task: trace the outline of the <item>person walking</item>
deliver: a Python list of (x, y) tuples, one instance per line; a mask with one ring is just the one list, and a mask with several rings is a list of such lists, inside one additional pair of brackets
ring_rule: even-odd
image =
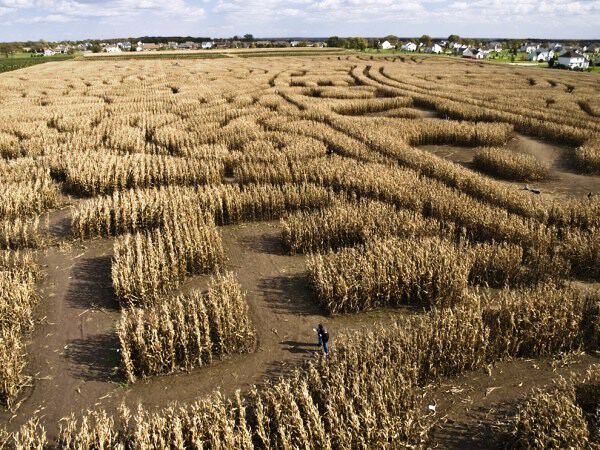
[(329, 335), (328, 331), (324, 328), (322, 324), (319, 324), (316, 330), (319, 344), (323, 349), (325, 356), (328, 356), (329, 352)]

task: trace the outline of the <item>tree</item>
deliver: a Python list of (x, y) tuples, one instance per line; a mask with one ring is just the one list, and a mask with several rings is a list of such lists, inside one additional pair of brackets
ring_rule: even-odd
[(100, 45), (96, 43), (91, 46), (91, 51), (94, 53), (100, 53), (102, 49)]
[(431, 46), (432, 42), (432, 38), (428, 35), (424, 35), (419, 38), (419, 42), (425, 45), (426, 46)]
[(244, 36), (244, 40), (247, 41), (253, 41), (254, 39), (253, 35), (251, 34), (245, 34)]
[(15, 44), (5, 43), (0, 43), (0, 53), (5, 55), (6, 59), (7, 58), (15, 52), (16, 52), (18, 48)]
[(333, 36), (328, 38), (326, 42), (328, 47), (347, 48), (347, 43), (346, 39), (340, 38), (337, 36)]
[(456, 43), (460, 42), (461, 37), (455, 34), (451, 34), (448, 38), (448, 42)]

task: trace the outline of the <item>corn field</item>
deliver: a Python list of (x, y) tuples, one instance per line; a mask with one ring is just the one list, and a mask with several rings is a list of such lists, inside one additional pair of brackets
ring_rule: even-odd
[(546, 179), (549, 175), (549, 168), (540, 162), (532, 155), (522, 154), (500, 148), (485, 148), (475, 153), (473, 160), (474, 166), (481, 171), (501, 178), (518, 181), (537, 181)]
[(214, 278), (206, 294), (196, 291), (170, 299), (166, 299), (144, 309), (136, 308), (129, 308), (124, 311), (118, 326), (118, 333), (121, 344), (123, 365), (129, 381), (134, 382), (138, 376), (145, 377), (153, 375), (169, 373), (179, 370), (187, 370), (210, 363), (215, 359), (232, 354), (252, 351), (257, 340), (248, 315), (248, 309), (239, 284), (231, 272)]
[[(599, 352), (600, 296), (592, 283), (600, 282), (600, 195), (581, 195), (572, 189), (600, 189), (598, 83), (594, 75), (464, 62), (449, 58), (338, 53), (315, 56), (163, 60), (67, 61), (59, 69), (45, 64), (0, 75), (0, 403), (17, 413), (18, 423), (0, 427), (0, 442), (14, 448), (116, 449), (161, 448), (304, 448), (347, 449), (428, 447), (432, 418), (422, 406), (424, 387), (507, 359), (548, 357), (565, 352)], [(261, 376), (276, 362), (287, 368), (282, 375), (236, 392), (198, 397), (195, 386), (179, 386), (178, 406), (132, 407), (121, 390), (106, 399), (107, 411), (88, 401), (90, 386), (103, 386), (104, 381), (80, 385), (88, 412), (64, 412), (57, 430), (59, 405), (47, 405), (41, 417), (21, 417), (19, 412), (32, 410), (22, 388), (45, 380), (27, 372), (28, 344), (34, 326), (51, 336), (37, 304), (59, 310), (63, 305), (37, 288), (45, 270), (57, 272), (54, 262), (67, 252), (106, 244), (113, 248), (109, 281), (119, 302), (111, 328), (118, 348), (119, 379), (133, 392), (156, 383), (174, 383), (187, 372), (209, 370), (218, 380), (229, 360), (244, 363), (255, 357)], [(508, 432), (515, 446), (525, 448), (584, 447), (598, 443), (592, 376), (552, 392), (537, 391), (522, 405)], [(303, 362), (278, 361), (286, 337), (303, 336), (308, 318), (284, 316), (304, 304), (275, 282), (294, 283), (306, 302), (315, 306), (336, 332), (329, 357), (304, 355)], [(562, 180), (538, 158), (512, 148), (519, 135), (558, 144), (570, 176)], [(274, 243), (239, 241), (251, 222), (272, 222)], [(473, 163), (460, 164), (434, 153), (429, 146), (445, 146), (472, 154)], [(534, 182), (560, 189), (537, 196), (509, 181)], [(78, 261), (66, 263), (68, 290), (80, 289)], [(262, 253), (252, 268), (239, 265), (249, 250)], [(371, 310), (397, 309), (387, 323)], [(72, 373), (52, 381), (73, 388)], [(211, 276), (208, 289), (188, 288)], [(66, 359), (71, 342), (53, 352)], [(273, 281), (262, 264), (278, 272)], [(286, 260), (301, 272), (291, 275)]]
[(174, 223), (162, 229), (124, 235), (115, 241), (112, 269), (112, 279), (116, 295), (125, 305), (150, 305), (156, 302), (167, 293), (180, 285), (186, 275), (211, 273), (219, 270), (224, 265), (224, 255), (220, 237), (213, 223), (204, 223), (196, 221), (182, 222)]

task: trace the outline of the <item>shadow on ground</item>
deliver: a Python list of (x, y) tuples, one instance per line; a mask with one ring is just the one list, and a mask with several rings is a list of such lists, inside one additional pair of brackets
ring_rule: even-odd
[(325, 315), (324, 311), (317, 303), (315, 296), (310, 288), (305, 272), (291, 275), (280, 275), (273, 277), (260, 280), (257, 286), (263, 294), (268, 305), (277, 312), (282, 314), (305, 315)]
[(76, 262), (72, 269), (72, 281), (69, 286), (66, 296), (66, 300), (71, 306), (79, 308), (96, 308), (114, 310), (119, 310), (119, 304), (112, 285), (111, 276), (111, 256), (102, 256), (91, 258), (83, 259)]
[(119, 347), (119, 342), (116, 333), (104, 333), (83, 338), (70, 340), (67, 345), (65, 353), (65, 357), (69, 362), (69, 369), (74, 377), (87, 381), (118, 382), (123, 380), (119, 368), (119, 364), (120, 360), (118, 351)]

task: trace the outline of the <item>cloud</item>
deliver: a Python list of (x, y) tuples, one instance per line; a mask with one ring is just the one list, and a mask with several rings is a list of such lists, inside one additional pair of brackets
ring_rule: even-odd
[(513, 37), (538, 36), (552, 38), (581, 37), (599, 38), (595, 25), (600, 22), (600, 0), (0, 0), (0, 14), (4, 20), (0, 31), (0, 39), (26, 35), (37, 38), (40, 33), (68, 36), (94, 37), (93, 33), (121, 36), (137, 33), (164, 35), (182, 34), (224, 36), (251, 32), (257, 36), (325, 36), (333, 34), (374, 36), (390, 34), (443, 36), (453, 33), (467, 36)]
[(112, 18), (118, 17), (121, 21), (140, 17), (148, 14), (159, 17), (176, 17), (182, 20), (196, 20), (205, 16), (205, 12), (203, 8), (193, 5), (184, 0), (171, 0), (165, 1), (155, 0), (30, 0), (0, 0), (0, 2), (12, 4), (14, 9), (35, 9), (37, 14), (32, 16), (26, 16), (15, 19), (13, 23), (27, 24), (72, 22), (85, 19)]

